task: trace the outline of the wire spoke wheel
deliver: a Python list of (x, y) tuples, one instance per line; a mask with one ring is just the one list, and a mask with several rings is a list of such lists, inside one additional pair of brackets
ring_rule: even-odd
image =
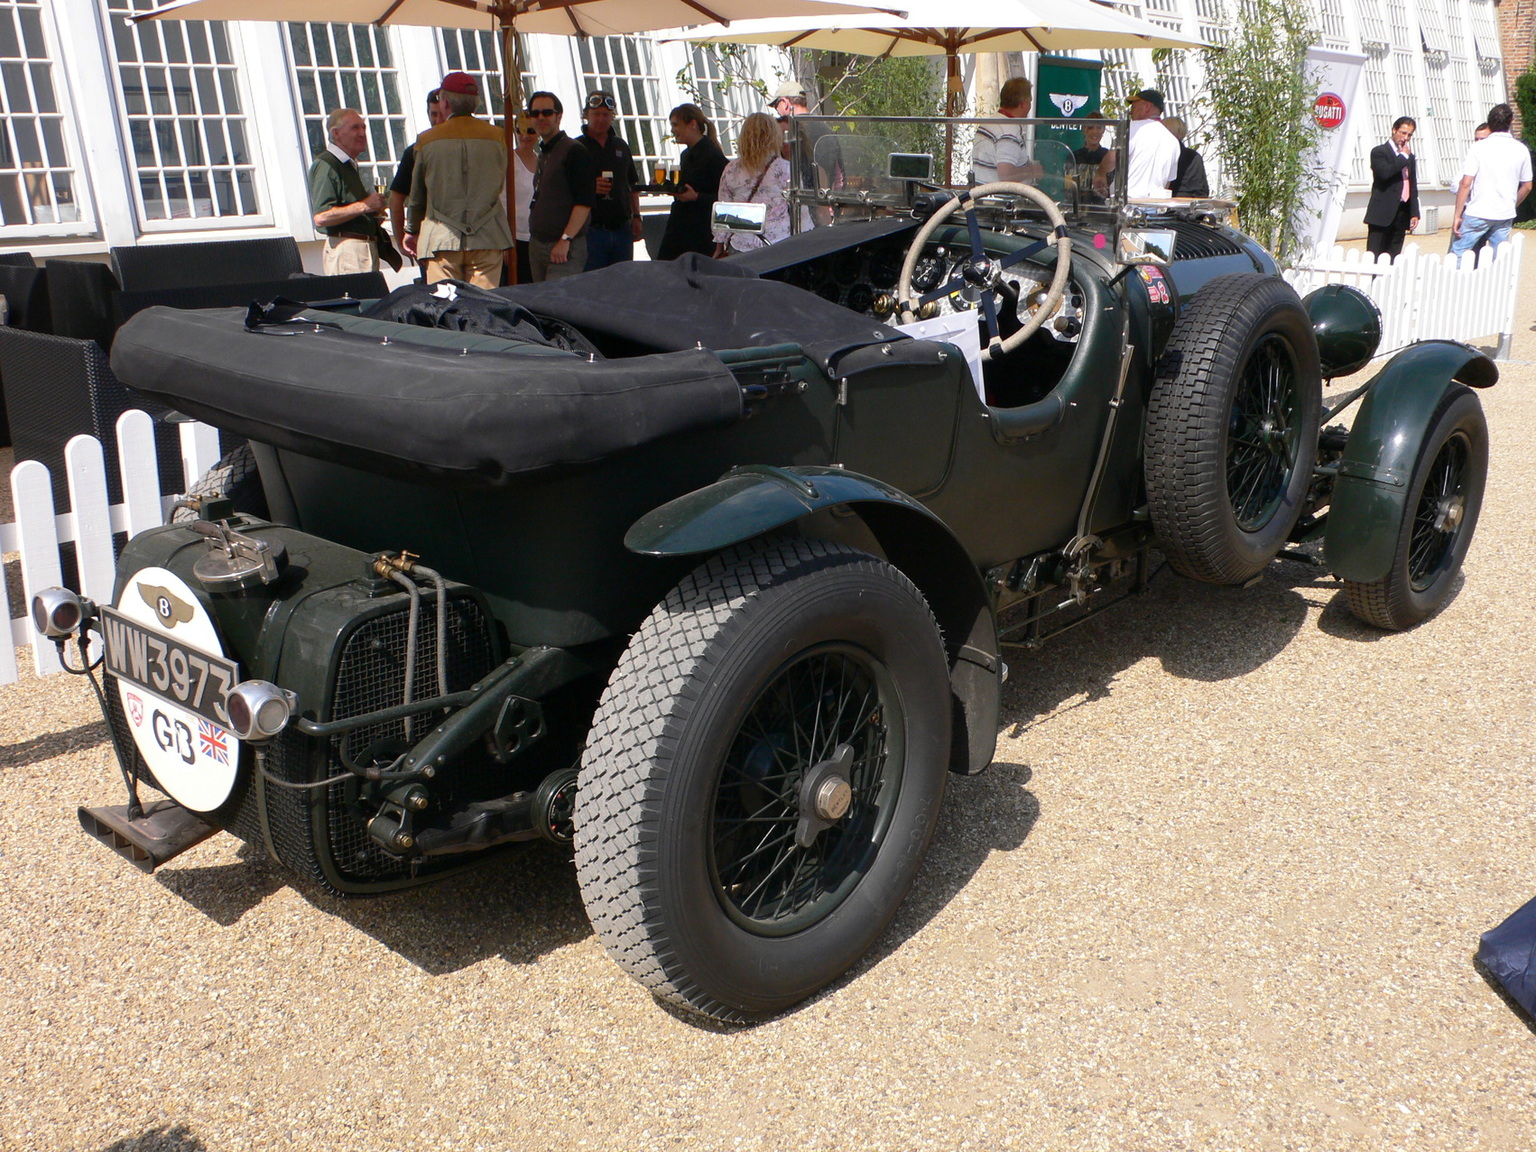
[(1407, 570), (1412, 587), (1421, 593), (1431, 585), (1443, 566), (1465, 515), (1471, 450), (1467, 435), (1460, 433), (1451, 437), (1440, 449), (1429, 469), (1426, 485), (1416, 507), (1410, 538)]
[(1252, 532), (1266, 525), (1280, 507), (1296, 462), (1296, 452), (1301, 433), (1302, 407), (1298, 391), (1295, 358), (1285, 339), (1270, 333), (1255, 347), (1239, 379), (1233, 405), (1227, 457), (1228, 490), (1237, 524), (1243, 531)]
[(856, 964), (887, 925), (910, 887), (937, 820), (951, 753), (952, 698), (944, 643), (927, 602), (898, 568), (844, 545), (818, 540), (770, 539), (728, 550), (708, 560), (679, 584), (632, 638), (600, 703), (583, 761), (576, 816), (577, 873), (586, 910), (610, 955), (655, 996), (726, 1021), (760, 1018), (802, 1001)]
[[(1377, 627), (1394, 631), (1414, 626), (1440, 609), (1449, 599), (1476, 526), (1486, 482), (1488, 462), (1488, 433), (1480, 402), (1471, 390), (1458, 385), (1447, 392), (1424, 433), (1402, 507), (1389, 567), (1383, 576), (1371, 581), (1343, 580), (1351, 613)], [(1391, 522), (1383, 530), (1392, 532)]]
[[(844, 646), (830, 646), (804, 654), (779, 672), (751, 706), (724, 762), (715, 799), (711, 870), (718, 898), (730, 917), (747, 930), (774, 936), (797, 931), (819, 920), (839, 904), (855, 886), (879, 848), (901, 781), (903, 761), (901, 706), (885, 673), (867, 654)], [(829, 824), (831, 809), (818, 807), (817, 768), (837, 763), (841, 754), (849, 762), (842, 772), (829, 772), (842, 814)], [(836, 790), (838, 780), (846, 785), (846, 795)]]

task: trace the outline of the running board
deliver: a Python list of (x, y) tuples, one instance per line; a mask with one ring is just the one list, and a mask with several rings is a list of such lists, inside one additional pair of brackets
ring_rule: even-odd
[(127, 805), (78, 809), (78, 818), (83, 829), (146, 874), (152, 874), (157, 867), (214, 835), (220, 830), (171, 800), (161, 800), (146, 806), (141, 816), (132, 820), (127, 816)]

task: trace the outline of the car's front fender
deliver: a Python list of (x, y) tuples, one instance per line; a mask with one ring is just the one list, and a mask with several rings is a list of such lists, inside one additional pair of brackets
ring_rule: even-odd
[(957, 772), (977, 773), (992, 761), (998, 724), (1002, 667), (995, 617), (982, 578), (962, 543), (942, 520), (915, 499), (895, 487), (865, 475), (834, 467), (749, 465), (729, 470), (719, 481), (668, 502), (637, 520), (625, 535), (625, 546), (636, 553), (661, 557), (707, 555), (791, 525), (815, 513), (840, 505), (859, 517), (892, 564), (913, 581), (928, 602), (941, 629), (949, 658), (951, 687), (959, 707), (952, 765)]
[(1453, 341), (1426, 341), (1409, 347), (1393, 358), (1370, 383), (1350, 432), (1333, 492), (1325, 536), (1325, 557), (1330, 570), (1341, 578), (1366, 584), (1381, 579), (1390, 570), (1403, 518), (1408, 512), (1409, 489), (1422, 443), (1447, 392), (1463, 384), (1482, 388), (1498, 382), (1498, 370), (1491, 360), (1473, 348)]

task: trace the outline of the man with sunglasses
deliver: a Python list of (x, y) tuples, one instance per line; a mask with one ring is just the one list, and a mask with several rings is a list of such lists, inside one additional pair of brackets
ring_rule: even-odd
[(617, 104), (609, 92), (598, 90), (588, 94), (583, 110), (584, 127), (578, 139), (592, 157), (598, 173), (595, 185), (595, 200), (587, 233), (587, 255), (584, 268), (590, 270), (633, 259), (634, 244), (641, 239), (640, 195), (636, 189), (640, 183), (629, 144), (612, 129)]
[(422, 261), (428, 284), (452, 277), (486, 289), (498, 286), (506, 251), (514, 248), (514, 238), (503, 199), (507, 174), (507, 153), (502, 131), (473, 115), (479, 104), (478, 84), (471, 75), (455, 71), (444, 77), (440, 86), (441, 100), (448, 107), (448, 119), (417, 137), (404, 245), (408, 253)]
[(596, 199), (597, 168), (589, 151), (559, 129), (563, 106), (553, 93), (539, 90), (528, 97), (527, 114), (532, 117), (540, 139), (540, 158), (529, 221), (531, 266), (534, 282), (563, 278), (584, 271), (587, 254), (586, 226)]

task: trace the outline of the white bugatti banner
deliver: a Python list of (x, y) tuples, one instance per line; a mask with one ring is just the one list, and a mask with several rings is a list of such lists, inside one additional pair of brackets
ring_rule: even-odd
[(1305, 252), (1318, 253), (1334, 244), (1349, 179), (1349, 165), (1355, 143), (1360, 84), (1366, 57), (1362, 54), (1314, 47), (1307, 54), (1308, 71), (1315, 84), (1313, 115), (1321, 130), (1311, 166), (1324, 180), (1308, 197), (1296, 229)]

